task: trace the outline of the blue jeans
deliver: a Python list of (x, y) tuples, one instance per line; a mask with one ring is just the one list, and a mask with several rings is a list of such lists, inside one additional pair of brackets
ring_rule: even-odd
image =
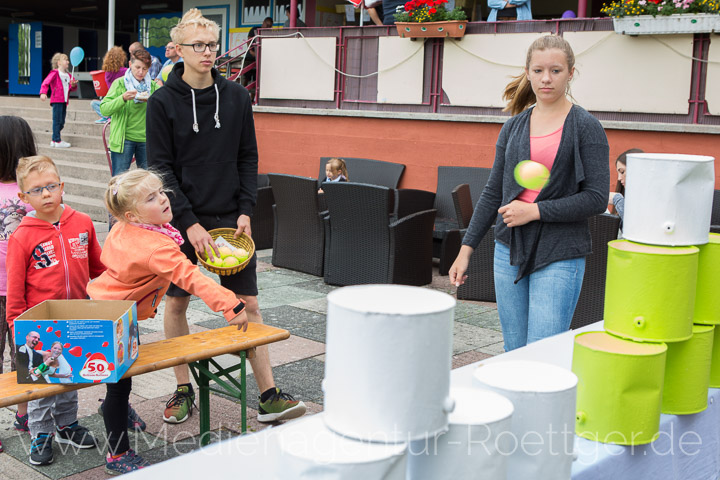
[(64, 128), (67, 108), (67, 104), (63, 103), (51, 103), (52, 111), (52, 118), (53, 122), (52, 141), (55, 142), (60, 142), (61, 138), (60, 131)]
[(147, 169), (146, 146), (146, 142), (135, 142), (128, 140), (124, 140), (124, 147), (122, 153), (114, 152), (111, 151), (112, 171), (112, 175), (114, 176), (129, 170), (134, 155), (138, 169), (139, 168)]
[(514, 350), (533, 342), (568, 330), (574, 313), (582, 285), (585, 268), (585, 257), (554, 262), (522, 278), (517, 284), (513, 283), (517, 277), (518, 267), (510, 265), (510, 248), (496, 241), (494, 255), (494, 276), (498, 311), (502, 328), (504, 342), (506, 351)]
[(102, 119), (107, 120), (108, 117), (107, 117), (103, 115), (102, 114), (100, 110), (101, 101), (99, 100), (92, 100), (91, 103), (91, 107), (94, 112)]

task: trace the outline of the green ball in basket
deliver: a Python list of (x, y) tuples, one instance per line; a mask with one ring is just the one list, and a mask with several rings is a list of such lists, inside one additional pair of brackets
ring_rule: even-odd
[(249, 263), (255, 252), (255, 246), (251, 237), (244, 233), (235, 239), (234, 235), (235, 229), (229, 228), (221, 228), (208, 231), (218, 247), (220, 254), (220, 259), (214, 254), (216, 260), (210, 263), (207, 253), (195, 253), (201, 265), (209, 271), (222, 276), (232, 275), (244, 269)]

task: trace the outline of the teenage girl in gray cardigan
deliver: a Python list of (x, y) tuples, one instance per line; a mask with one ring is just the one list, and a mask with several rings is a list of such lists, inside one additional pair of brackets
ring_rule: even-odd
[[(504, 98), (510, 101), (507, 108), (515, 115), (503, 125), (496, 146), (496, 156), (490, 177), (477, 204), (460, 252), (449, 272), (451, 283), (458, 286), (464, 283), (470, 256), (490, 227), (495, 224), (495, 246), (494, 271), (497, 302), (506, 352), (542, 338), (566, 331), (569, 327), (581, 288), (585, 266), (585, 258), (592, 250), (587, 218), (604, 212), (607, 204), (609, 181), (609, 147), (604, 131), (598, 120), (582, 108), (569, 102), (567, 95), (574, 70), (574, 55), (568, 43), (559, 36), (544, 36), (535, 41), (528, 50), (525, 72), (506, 87)], [(526, 190), (515, 182), (513, 172), (518, 162), (529, 159), (544, 162), (552, 167), (549, 181), (539, 192)]]

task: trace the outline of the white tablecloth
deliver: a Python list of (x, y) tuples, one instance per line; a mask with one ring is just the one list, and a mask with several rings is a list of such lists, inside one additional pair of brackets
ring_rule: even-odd
[[(648, 445), (630, 447), (598, 443), (576, 437), (575, 448), (578, 457), (573, 463), (572, 478), (579, 480), (636, 480), (640, 479), (675, 480), (716, 480), (720, 474), (720, 389), (710, 389), (707, 410), (691, 416), (661, 415), (660, 439)], [(255, 434), (234, 438), (167, 461), (129, 476), (131, 480), (166, 478), (176, 474), (198, 478), (270, 478), (280, 455), (277, 440), (283, 426), (267, 429)], [(478, 364), (509, 360), (530, 360), (546, 362), (570, 369), (574, 336), (581, 331), (602, 330), (602, 321), (592, 325), (539, 341), (526, 347), (453, 370), (451, 376), (451, 387), (472, 386), (472, 373)]]

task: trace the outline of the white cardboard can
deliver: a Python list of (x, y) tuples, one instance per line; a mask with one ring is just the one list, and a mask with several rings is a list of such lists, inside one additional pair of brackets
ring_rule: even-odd
[(383, 479), (392, 480), (404, 480), (407, 467), (406, 444), (384, 444), (358, 441), (338, 435), (327, 428), (322, 418), (324, 414), (320, 413), (295, 421), (277, 433), (282, 456), (276, 466), (276, 478), (300, 479), (353, 480)]
[(408, 480), (435, 480), (443, 478), (462, 479), (481, 478), (485, 480), (507, 480), (507, 460), (512, 444), (510, 435), (513, 405), (507, 398), (492, 391), (475, 388), (451, 388), (451, 396), (455, 402), (455, 409), (449, 416), (449, 430), (433, 438), (417, 440), (409, 444), (408, 459)]
[(511, 439), (512, 443), (507, 465), (507, 479), (560, 480), (570, 479), (574, 450), (575, 415), (577, 376), (570, 370), (546, 363), (530, 361), (499, 361), (479, 366), (474, 373), (475, 385), (492, 390), (506, 397), (513, 403), (514, 411), (512, 416)]
[(623, 237), (634, 242), (657, 245), (674, 246), (703, 245), (708, 242), (715, 179), (714, 174), (714, 157), (708, 156), (673, 154), (634, 153), (627, 155), (625, 201), (625, 207), (623, 223)]
[(323, 381), (325, 422), (330, 429), (347, 437), (378, 442), (405, 442), (434, 436), (448, 428), (448, 413), (454, 408), (449, 393), (452, 347), (452, 334), (455, 299), (444, 293), (424, 288), (394, 285), (345, 286), (328, 294), (325, 377)]

